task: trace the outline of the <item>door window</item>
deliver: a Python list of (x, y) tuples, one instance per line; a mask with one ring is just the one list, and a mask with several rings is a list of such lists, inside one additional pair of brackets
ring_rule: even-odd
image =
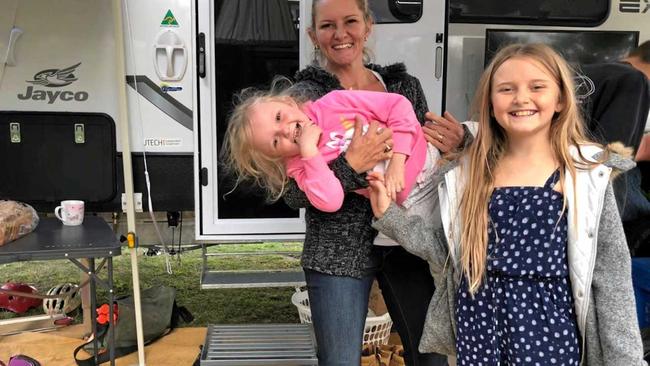
[[(241, 89), (251, 87), (262, 89), (268, 89), (274, 77), (278, 75), (292, 77), (298, 69), (298, 13), (295, 9), (299, 3), (285, 0), (255, 0), (251, 1), (229, 0), (216, 0), (215, 5), (216, 12), (215, 33), (215, 47), (216, 97), (217, 151), (220, 152), (229, 116), (236, 101), (237, 94)], [(218, 203), (218, 219), (279, 218), (299, 218), (299, 211), (291, 209), (280, 201), (271, 205), (265, 202), (263, 191), (250, 183), (242, 182), (238, 184), (235, 176), (224, 169), (218, 169), (217, 197)], [(221, 156), (219, 157), (219, 167), (223, 168)]]

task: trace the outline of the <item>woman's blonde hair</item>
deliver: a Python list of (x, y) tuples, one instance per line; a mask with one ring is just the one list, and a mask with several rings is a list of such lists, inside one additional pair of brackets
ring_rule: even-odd
[[(370, 9), (368, 0), (350, 0), (355, 1), (358, 8), (361, 11), (364, 21), (369, 28), (374, 22), (371, 10)], [(314, 51), (314, 56), (313, 63), (325, 69), (327, 65), (327, 60), (323, 55), (321, 50), (315, 44)], [(315, 29), (317, 12), (317, 5), (323, 0), (312, 0), (311, 17), (311, 25), (309, 28), (309, 33), (314, 33)], [(363, 47), (363, 63), (367, 64), (371, 62), (373, 58), (373, 52), (366, 46)]]
[[(275, 202), (283, 195), (288, 178), (287, 178), (284, 159), (270, 157), (264, 154), (252, 145), (252, 136), (251, 121), (249, 115), (252, 107), (259, 103), (274, 101), (297, 105), (297, 97), (289, 96), (287, 90), (278, 91), (276, 87), (272, 87), (270, 91), (262, 91), (249, 88), (242, 90), (237, 97), (238, 101), (229, 118), (220, 155), (222, 163), (227, 170), (235, 174), (237, 178), (233, 191), (243, 180), (249, 180), (258, 185), (266, 191), (266, 197), (268, 202)], [(274, 84), (278, 83), (277, 78)]]
[[(493, 76), (497, 69), (506, 61), (513, 58), (527, 58), (541, 64), (556, 82), (560, 92), (559, 101), (563, 105), (562, 109), (553, 116), (550, 129), (551, 147), (559, 164), (560, 184), (563, 184), (566, 170), (575, 178), (576, 168), (583, 169), (592, 165), (580, 154), (577, 160), (570, 155), (570, 147), (591, 142), (586, 138), (582, 118), (574, 94), (573, 71), (564, 59), (548, 46), (541, 44), (514, 44), (501, 49), (494, 57), (483, 73), (478, 85), (472, 109), (475, 120), (480, 123), (476, 139), (466, 152), (469, 168), (465, 170), (467, 180), (460, 204), (460, 217), (462, 225), (461, 238), (461, 269), (467, 279), (470, 293), (475, 293), (482, 283), (487, 263), (488, 229), (490, 222), (488, 212), (488, 204), (494, 188), (494, 171), (506, 149), (508, 142), (506, 133), (493, 116), (491, 97)], [(565, 200), (563, 212), (566, 207)]]

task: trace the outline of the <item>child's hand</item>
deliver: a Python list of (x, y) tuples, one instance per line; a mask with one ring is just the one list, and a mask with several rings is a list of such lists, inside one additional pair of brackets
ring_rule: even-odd
[(406, 157), (404, 154), (398, 153), (394, 153), (389, 165), (386, 171), (385, 182), (386, 190), (388, 195), (393, 201), (396, 200), (396, 195), (403, 190), (404, 186), (404, 169)]
[(303, 158), (310, 158), (318, 154), (318, 142), (322, 133), (322, 129), (311, 121), (307, 121), (301, 125), (301, 133), (297, 140), (297, 142), (300, 147), (300, 153)]
[(391, 201), (388, 196), (384, 182), (384, 177), (382, 173), (376, 172), (369, 172), (367, 175), (367, 179), (369, 182), (369, 196), (373, 213), (376, 218), (381, 218), (389, 206)]

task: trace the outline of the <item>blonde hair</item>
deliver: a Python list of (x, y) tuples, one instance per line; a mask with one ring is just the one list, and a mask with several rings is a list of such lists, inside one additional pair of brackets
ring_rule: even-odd
[[(270, 157), (259, 151), (252, 143), (252, 132), (249, 114), (252, 107), (259, 103), (274, 101), (297, 105), (296, 98), (288, 95), (286, 90), (280, 92), (273, 87), (270, 91), (262, 91), (249, 88), (242, 90), (237, 97), (239, 101), (229, 117), (221, 151), (222, 162), (226, 169), (235, 174), (237, 178), (233, 191), (243, 180), (250, 180), (265, 190), (267, 202), (275, 202), (283, 195), (288, 179), (286, 172), (285, 162), (283, 158)], [(272, 84), (276, 85), (277, 80)]]
[[(465, 172), (467, 180), (460, 204), (460, 218), (462, 225), (460, 244), (461, 255), (460, 259), (462, 271), (468, 281), (469, 293), (474, 294), (482, 283), (487, 263), (488, 229), (489, 222), (488, 209), (489, 200), (494, 188), (494, 171), (508, 144), (507, 135), (492, 115), (491, 91), (494, 73), (506, 61), (513, 58), (528, 58), (541, 64), (556, 82), (560, 92), (560, 101), (563, 105), (562, 110), (553, 116), (550, 129), (550, 139), (552, 150), (559, 164), (560, 184), (564, 183), (566, 168), (575, 179), (576, 168), (585, 169), (593, 165), (580, 155), (577, 161), (570, 155), (570, 147), (592, 142), (586, 138), (583, 122), (574, 94), (573, 72), (564, 59), (548, 46), (541, 44), (514, 44), (501, 49), (494, 57), (483, 73), (478, 86), (473, 105), (473, 116), (479, 123), (478, 133), (474, 142), (465, 153), (469, 167)], [(562, 208), (564, 213), (566, 206), (566, 199)]]
[[(374, 23), (373, 17), (369, 5), (368, 0), (351, 0), (355, 1), (358, 8), (361, 12), (366, 25), (369, 26)], [(327, 65), (327, 59), (324, 57), (320, 48), (316, 47), (314, 49), (314, 54), (313, 63), (325, 69)], [(315, 32), (317, 5), (323, 0), (312, 0), (311, 17), (311, 21), (310, 32)], [(363, 63), (367, 64), (371, 62), (373, 57), (373, 53), (368, 47), (364, 45), (363, 52)]]

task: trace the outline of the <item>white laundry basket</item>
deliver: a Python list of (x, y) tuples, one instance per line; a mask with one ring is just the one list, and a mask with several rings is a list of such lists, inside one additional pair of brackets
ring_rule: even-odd
[[(377, 345), (387, 344), (389, 340), (391, 329), (393, 323), (388, 312), (380, 316), (375, 316), (370, 309), (366, 320), (364, 329), (363, 342), (364, 345), (370, 344)], [(309, 304), (308, 291), (297, 291), (292, 295), (291, 300), (296, 307), (298, 311), (301, 323), (311, 323), (311, 312)]]

